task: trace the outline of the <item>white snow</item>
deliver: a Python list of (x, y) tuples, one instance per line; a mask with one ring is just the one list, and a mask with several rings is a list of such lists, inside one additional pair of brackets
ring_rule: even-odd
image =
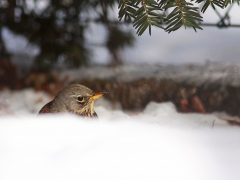
[(0, 115), (4, 115), (9, 114), (8, 112), (10, 111), (12, 115), (17, 115), (15, 116), (20, 117), (24, 115), (37, 114), (37, 113), (41, 108), (44, 105), (48, 102), (52, 100), (50, 96), (47, 94), (43, 92), (37, 92), (32, 89), (23, 89), (25, 90), (16, 91), (12, 91), (8, 90), (0, 91)]
[(213, 114), (182, 114), (177, 112), (173, 104), (169, 102), (160, 104), (152, 102), (141, 113), (134, 115), (129, 115), (118, 109), (114, 110), (108, 100), (100, 99), (96, 104), (96, 111), (99, 116), (99, 120), (91, 120), (83, 119), (73, 115), (57, 115), (36, 117), (37, 112), (44, 103), (51, 100), (46, 94), (28, 89), (17, 92), (7, 91), (1, 92), (1, 99), (6, 98), (5, 107), (13, 111), (15, 116), (1, 116), (0, 127), (0, 180), (6, 180), (21, 179), (28, 180), (78, 179), (116, 179), (147, 179), (156, 179), (209, 180), (216, 179), (220, 180), (239, 179), (240, 158), (239, 154), (240, 144), (240, 127), (231, 126)]
[(67, 76), (71, 82), (72, 81), (83, 79), (106, 79), (115, 80), (119, 82), (123, 82), (130, 81), (143, 78), (148, 79), (148, 78), (165, 79), (170, 79), (176, 82), (183, 82), (192, 83), (196, 85), (205, 85), (210, 83), (214, 83), (218, 82), (224, 86), (227, 85), (240, 86), (240, 80), (239, 82), (240, 74), (240, 63), (221, 62), (217, 63), (206, 61), (205, 65), (188, 64), (180, 65), (169, 65), (137, 64), (127, 64), (113, 68), (106, 68), (105, 66), (83, 67), (76, 69), (67, 70), (62, 72), (60, 76), (63, 78)]

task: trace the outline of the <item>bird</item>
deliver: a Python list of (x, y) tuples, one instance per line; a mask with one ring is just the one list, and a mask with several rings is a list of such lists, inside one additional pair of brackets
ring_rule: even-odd
[(98, 117), (95, 111), (94, 110), (94, 101), (99, 98), (109, 93), (105, 91), (103, 91), (95, 93), (94, 91), (83, 85), (79, 84), (70, 84), (70, 85), (66, 87), (59, 92), (54, 99), (42, 107), (38, 114), (41, 115), (41, 114), (50, 113), (71, 113), (79, 115), (85, 117)]

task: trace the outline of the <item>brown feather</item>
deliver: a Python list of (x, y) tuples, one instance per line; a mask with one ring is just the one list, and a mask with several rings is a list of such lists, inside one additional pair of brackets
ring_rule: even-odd
[(43, 106), (41, 110), (40, 109), (39, 114), (48, 113), (53, 113), (51, 111), (51, 107), (52, 101), (50, 101), (50, 102)]

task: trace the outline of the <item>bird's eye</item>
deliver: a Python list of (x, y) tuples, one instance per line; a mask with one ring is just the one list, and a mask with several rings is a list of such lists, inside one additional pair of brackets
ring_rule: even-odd
[(82, 96), (78, 96), (77, 98), (79, 102), (84, 102), (84, 98)]

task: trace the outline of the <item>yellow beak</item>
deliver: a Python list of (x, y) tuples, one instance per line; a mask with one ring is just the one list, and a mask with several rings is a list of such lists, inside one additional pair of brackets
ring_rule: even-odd
[(101, 92), (95, 93), (93, 96), (89, 98), (89, 101), (93, 101), (109, 93), (107, 91), (103, 91)]

